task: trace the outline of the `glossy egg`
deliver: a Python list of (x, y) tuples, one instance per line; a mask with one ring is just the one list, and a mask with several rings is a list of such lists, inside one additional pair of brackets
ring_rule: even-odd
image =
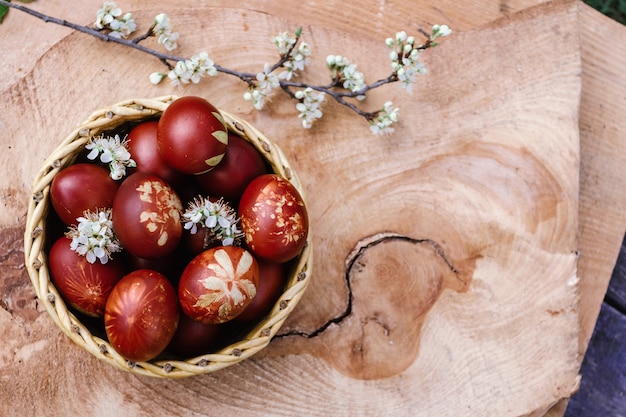
[(179, 301), (183, 312), (193, 319), (200, 322), (217, 324), (230, 321), (244, 310), (256, 295), (259, 277), (259, 270), (257, 261), (248, 251), (240, 247), (232, 246), (220, 246), (206, 250), (193, 258), (181, 275), (178, 290)]
[(216, 344), (219, 340), (221, 326), (217, 324), (205, 324), (192, 319), (185, 314), (180, 314), (179, 324), (176, 332), (172, 340), (166, 350), (182, 358), (188, 358), (209, 352)]
[(165, 162), (158, 151), (157, 146), (157, 134), (158, 120), (151, 120), (140, 123), (131, 130), (128, 135), (128, 149), (136, 165), (135, 171), (157, 175), (173, 186), (181, 183), (185, 177), (182, 173), (174, 169)]
[(52, 246), (49, 253), (49, 268), (52, 281), (66, 302), (81, 313), (94, 317), (103, 317), (107, 299), (115, 285), (126, 274), (126, 267), (121, 257), (116, 257), (103, 264), (99, 261), (90, 264), (84, 256), (80, 255), (70, 247), (72, 239), (62, 236)]
[(138, 172), (126, 178), (119, 188), (114, 198), (112, 210), (112, 220), (115, 233), (122, 246), (129, 252), (137, 257), (150, 259), (164, 256), (174, 251), (182, 237), (182, 225), (181, 220), (183, 207), (180, 199), (172, 187), (159, 177), (154, 175)]
[(140, 269), (132, 272), (123, 277), (113, 289), (106, 303), (104, 318), (105, 330), (109, 341), (116, 351), (127, 359), (135, 361), (146, 361), (152, 359), (161, 353), (171, 341), (177, 329), (179, 318), (179, 310), (175, 289), (165, 276), (148, 269)]
[(260, 175), (267, 173), (267, 169), (263, 158), (253, 145), (237, 135), (230, 133), (228, 147), (225, 155), (222, 161), (215, 168), (204, 174), (199, 175), (195, 178), (201, 189), (210, 196), (219, 196), (232, 203), (237, 203), (246, 187), (253, 179)]
[(108, 170), (98, 165), (90, 163), (79, 163), (67, 167), (60, 171), (53, 179), (50, 190), (50, 197), (53, 208), (65, 225), (77, 224), (76, 218), (82, 216), (85, 210), (95, 211), (96, 209), (111, 208), (119, 184), (112, 179)]
[(241, 198), (238, 212), (241, 219), (241, 227), (244, 234), (246, 244), (253, 253), (259, 257), (276, 262), (286, 262), (296, 257), (301, 251), (306, 243), (309, 229), (308, 213), (302, 197), (298, 191), (290, 182), (276, 174), (264, 174), (254, 179), (246, 188)]
[(259, 282), (256, 295), (252, 301), (244, 311), (235, 318), (236, 321), (254, 322), (261, 319), (264, 315), (268, 313), (279, 297), (282, 293), (286, 281), (289, 264), (282, 263), (270, 262), (260, 259), (259, 262)]
[(228, 134), (224, 120), (217, 108), (203, 98), (195, 96), (184, 96), (173, 101), (165, 110), (159, 119), (157, 133), (157, 147), (160, 154), (167, 164), (178, 171), (188, 174), (199, 174), (209, 171), (219, 164), (225, 154), (228, 143)]

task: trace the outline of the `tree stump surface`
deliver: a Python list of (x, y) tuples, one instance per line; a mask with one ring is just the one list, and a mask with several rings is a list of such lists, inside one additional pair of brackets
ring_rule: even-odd
[[(303, 38), (314, 49), (305, 79), (324, 81), (326, 54), (346, 54), (370, 80), (389, 73), (384, 39), (399, 30), (416, 31), (438, 22), (450, 25), (456, 33), (423, 55), (429, 73), (419, 79), (411, 96), (393, 84), (372, 93), (365, 103), (373, 110), (389, 99), (401, 108), (401, 121), (392, 137), (372, 137), (366, 123), (343, 107), (328, 102), (323, 120), (309, 130), (301, 130), (293, 102), (279, 95), (260, 113), (241, 99), (246, 86), (223, 75), (179, 92), (204, 96), (219, 107), (243, 117), (281, 146), (306, 188), (314, 245), (313, 281), (306, 294), (271, 346), (251, 359), (216, 373), (176, 381), (140, 377), (111, 368), (71, 343), (40, 308), (23, 267), (22, 237), (29, 191), (35, 172), (58, 143), (94, 110), (131, 97), (152, 97), (173, 93), (170, 85), (151, 86), (147, 74), (162, 69), (154, 58), (38, 21), (13, 10), (0, 28), (0, 47), (12, 72), (0, 82), (0, 130), (2, 178), (0, 305), (0, 385), (3, 398), (0, 414), (117, 415), (149, 416), (158, 410), (169, 415), (454, 415), (559, 415), (564, 400), (577, 389), (580, 363), (623, 237), (626, 217), (619, 209), (626, 197), (615, 185), (624, 183), (626, 150), (619, 139), (625, 96), (624, 55), (617, 38), (626, 36), (624, 29), (577, 2), (476, 2), (475, 7), (449, 2), (349, 5), (337, 2), (311, 2), (304, 5), (286, 2), (249, 3), (201, 2), (192, 9), (176, 7), (173, 1), (161, 2), (158, 8), (143, 0), (118, 5), (132, 13), (143, 31), (156, 13), (167, 12), (181, 37), (179, 54), (188, 56), (205, 48), (219, 65), (254, 72), (277, 59), (269, 39), (277, 33), (303, 25)], [(30, 4), (41, 11), (88, 24), (101, 4), (92, 0), (75, 7), (66, 2), (54, 1)]]

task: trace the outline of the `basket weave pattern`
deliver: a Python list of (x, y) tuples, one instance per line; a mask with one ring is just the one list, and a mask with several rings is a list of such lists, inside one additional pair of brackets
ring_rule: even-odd
[[(25, 262), (27, 270), (38, 297), (53, 320), (75, 343), (101, 360), (124, 370), (143, 375), (171, 378), (185, 377), (212, 372), (244, 360), (267, 346), (301, 298), (310, 281), (312, 250), (310, 232), (307, 243), (298, 258), (292, 274), (288, 278), (284, 291), (266, 317), (260, 322), (242, 339), (216, 352), (182, 360), (156, 360), (136, 363), (126, 360), (105, 340), (92, 334), (66, 306), (61, 296), (50, 279), (45, 250), (46, 244), (46, 218), (51, 206), (49, 198), (50, 185), (56, 174), (62, 169), (71, 164), (90, 138), (114, 129), (128, 122), (135, 122), (160, 115), (177, 96), (165, 96), (151, 99), (131, 99), (94, 112), (89, 118), (66, 137), (47, 159), (35, 177), (28, 209), (25, 233)], [(289, 180), (304, 197), (304, 190), (296, 174), (291, 168), (282, 151), (251, 125), (235, 116), (220, 110), (226, 122), (228, 130), (239, 135), (255, 146), (270, 165), (275, 173)]]

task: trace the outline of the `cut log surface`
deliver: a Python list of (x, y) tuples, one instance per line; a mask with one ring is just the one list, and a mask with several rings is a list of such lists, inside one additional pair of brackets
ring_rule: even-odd
[[(146, 77), (162, 64), (138, 52), (55, 27), (33, 33), (35, 56), (27, 59), (17, 46), (17, 28), (45, 25), (14, 10), (0, 28), (0, 50), (6, 50), (15, 71), (1, 81), (0, 125), (2, 180), (0, 304), (0, 375), (1, 415), (209, 415), (413, 416), (422, 415), (539, 416), (576, 390), (585, 330), (581, 330), (577, 262), (580, 237), (593, 230), (598, 241), (605, 231), (618, 246), (600, 245), (588, 259), (589, 270), (610, 272), (624, 231), (624, 217), (614, 212), (610, 224), (588, 221), (601, 210), (588, 203), (582, 220), (579, 195), (587, 177), (598, 179), (624, 155), (593, 144), (608, 163), (588, 162), (581, 182), (580, 121), (587, 120), (587, 138), (614, 138), (599, 131), (602, 115), (584, 116), (578, 112), (601, 98), (584, 92), (583, 74), (598, 75), (594, 67), (582, 66), (579, 3), (562, 0), (524, 9), (539, 2), (485, 2), (460, 10), (457, 2), (435, 2), (410, 9), (424, 12), (420, 17), (381, 2), (336, 13), (333, 4), (269, 2), (256, 5), (200, 2), (193, 9), (173, 8), (174, 2), (161, 2), (158, 9), (141, 0), (119, 5), (145, 27), (155, 14), (165, 11), (181, 35), (181, 56), (207, 49), (221, 66), (254, 72), (276, 59), (270, 37), (303, 24), (303, 38), (314, 50), (304, 79), (324, 83), (326, 54), (346, 54), (371, 80), (388, 74), (384, 38), (402, 29), (426, 28), (435, 23), (449, 24), (456, 33), (422, 55), (429, 74), (420, 77), (411, 96), (394, 84), (373, 92), (364, 104), (373, 110), (389, 99), (401, 109), (401, 120), (392, 136), (371, 137), (367, 123), (342, 106), (327, 102), (323, 119), (310, 130), (301, 130), (293, 102), (279, 95), (260, 113), (241, 99), (245, 86), (224, 76), (184, 89), (180, 94), (204, 96), (215, 105), (243, 117), (281, 146), (306, 188), (314, 245), (313, 280), (303, 299), (269, 347), (251, 359), (212, 374), (177, 381), (136, 376), (107, 366), (73, 344), (40, 309), (24, 270), (21, 238), (31, 180), (50, 151), (94, 110), (131, 97), (152, 97), (173, 93), (169, 85), (152, 86)], [(66, 1), (31, 3), (42, 11), (88, 23), (100, 4), (91, 0), (72, 10)], [(610, 192), (610, 186), (596, 186), (590, 195), (598, 199)]]

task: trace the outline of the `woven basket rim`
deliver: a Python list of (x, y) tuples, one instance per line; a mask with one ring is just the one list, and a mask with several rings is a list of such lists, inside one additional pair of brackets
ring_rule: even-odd
[[(45, 219), (50, 208), (49, 195), (50, 185), (55, 175), (62, 169), (72, 163), (89, 138), (114, 129), (126, 123), (146, 119), (160, 115), (177, 96), (170, 95), (161, 97), (129, 99), (95, 111), (63, 140), (42, 165), (33, 182), (31, 198), (28, 205), (24, 242), (25, 265), (37, 296), (56, 325), (78, 345), (104, 362), (131, 373), (166, 378), (178, 378), (209, 373), (237, 363), (250, 357), (267, 346), (299, 302), (311, 280), (312, 251), (310, 225), (306, 244), (298, 258), (292, 274), (288, 278), (285, 289), (265, 318), (255, 326), (244, 338), (225, 347), (216, 352), (181, 360), (154, 360), (143, 362), (134, 362), (124, 359), (106, 340), (94, 335), (67, 307), (61, 295), (51, 281), (45, 252), (46, 236)], [(253, 145), (270, 165), (275, 173), (290, 181), (302, 196), (306, 205), (306, 198), (302, 184), (280, 148), (246, 121), (226, 111), (219, 109), (225, 120), (228, 130), (241, 136)]]

